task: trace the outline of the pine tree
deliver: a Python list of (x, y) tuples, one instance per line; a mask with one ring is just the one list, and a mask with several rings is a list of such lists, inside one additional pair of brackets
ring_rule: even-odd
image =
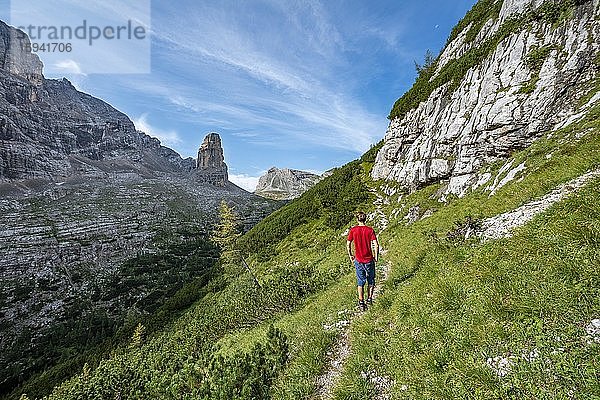
[(140, 322), (135, 329), (133, 334), (132, 337), (130, 345), (132, 347), (141, 347), (144, 341), (145, 331), (145, 327)]
[(222, 260), (227, 264), (239, 264), (240, 253), (237, 249), (237, 239), (241, 236), (240, 229), (240, 225), (237, 216), (232, 208), (224, 201), (222, 201), (219, 208), (219, 220), (211, 236), (211, 240), (220, 247)]
[(436, 58), (430, 50), (428, 49), (426, 52), (423, 65), (420, 64), (415, 61), (415, 67), (419, 76), (426, 73), (430, 72), (436, 61)]
[(219, 221), (212, 233), (211, 240), (221, 248), (221, 258), (226, 270), (230, 275), (234, 275), (239, 272), (240, 267), (245, 268), (251, 275), (256, 285), (260, 288), (260, 283), (242, 256), (238, 244), (238, 240), (241, 235), (241, 225), (235, 211), (224, 201), (222, 201), (219, 208)]

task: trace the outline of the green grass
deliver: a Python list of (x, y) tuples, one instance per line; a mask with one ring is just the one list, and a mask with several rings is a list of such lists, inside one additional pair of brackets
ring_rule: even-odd
[[(591, 231), (577, 233), (590, 241), (599, 229), (598, 185), (554, 208), (551, 214), (539, 217), (513, 238), (481, 245), (477, 242), (455, 243), (444, 240), (446, 233), (467, 216), (488, 217), (517, 207), (548, 192), (559, 184), (600, 166), (600, 137), (597, 107), (582, 122), (539, 140), (527, 149), (513, 155), (515, 166), (524, 161), (527, 167), (522, 181), (512, 181), (491, 198), (483, 188), (462, 199), (454, 199), (444, 206), (434, 197), (441, 185), (432, 185), (399, 200), (395, 195), (386, 211), (401, 207), (404, 211), (380, 237), (394, 268), (381, 296), (365, 320), (352, 326), (351, 334), (353, 353), (336, 394), (339, 399), (361, 398), (375, 393), (372, 384), (362, 378), (361, 372), (373, 370), (396, 381), (394, 398), (540, 398), (566, 395), (574, 382), (581, 393), (595, 393), (594, 378), (599, 365), (584, 361), (597, 359), (598, 347), (580, 347), (584, 323), (595, 317), (600, 310), (598, 296), (597, 248), (575, 252), (577, 236), (566, 236), (581, 226), (589, 226)], [(295, 399), (308, 398), (314, 389), (314, 381), (325, 366), (324, 356), (334, 337), (323, 330), (324, 319), (335, 317), (335, 312), (351, 306), (354, 300), (353, 276), (350, 272), (341, 282), (310, 298), (301, 310), (270, 321), (286, 333), (297, 350), (276, 384), (276, 398)], [(314, 223), (296, 229), (281, 245), (274, 263), (284, 263), (288, 269), (296, 260), (308, 257), (311, 242), (316, 248), (334, 240), (341, 252), (344, 239)], [(538, 360), (516, 363), (509, 377), (499, 380), (486, 364), (487, 358), (502, 355), (528, 353), (535, 350), (553, 359), (552, 379), (548, 380), (548, 365)], [(265, 324), (254, 329), (238, 331), (225, 337), (222, 342), (225, 349), (250, 348), (266, 329)], [(436, 211), (432, 216), (407, 227), (402, 216), (414, 205)], [(574, 134), (581, 131), (589, 132), (581, 141), (574, 140)], [(486, 168), (495, 175), (503, 163), (498, 163)], [(577, 281), (564, 281), (567, 276), (577, 277)], [(560, 336), (562, 345), (551, 342)], [(333, 264), (326, 257), (321, 265)], [(335, 254), (335, 246), (326, 250)], [(573, 369), (581, 365), (584, 372)]]
[[(338, 335), (339, 330), (331, 327), (340, 321), (348, 320), (353, 313), (355, 280), (352, 272), (325, 291), (311, 297), (305, 306), (296, 312), (288, 314), (275, 321), (274, 325), (290, 338), (291, 360), (284, 372), (277, 381), (274, 388), (274, 398), (287, 399), (307, 398), (315, 391), (315, 377), (321, 374), (327, 361), (327, 350), (331, 347)], [(267, 329), (268, 322), (251, 330), (240, 331), (226, 335), (220, 342), (222, 352), (226, 354), (232, 354), (238, 349), (250, 349)]]
[[(63, 399), (99, 396), (103, 398), (119, 395), (129, 398), (146, 398), (154, 396), (161, 398), (177, 398), (181, 395), (212, 398), (220, 393), (230, 393), (231, 380), (222, 381), (218, 379), (220, 369), (213, 365), (234, 366), (245, 374), (261, 374), (254, 369), (255, 365), (250, 360), (247, 364), (237, 365), (234, 360), (246, 357), (237, 352), (246, 350), (250, 354), (255, 354), (257, 346), (263, 346), (265, 328), (277, 318), (295, 311), (318, 293), (336, 283), (343, 276), (347, 276), (350, 270), (344, 251), (330, 241), (334, 230), (325, 228), (322, 221), (313, 221), (312, 227), (323, 226), (319, 235), (305, 238), (303, 234), (309, 226), (298, 227), (298, 232), (278, 245), (283, 248), (298, 246), (308, 251), (300, 257), (276, 255), (274, 259), (263, 264), (251, 263), (264, 289), (257, 288), (247, 274), (241, 270), (233, 271), (234, 275), (217, 279), (208, 285), (215, 292), (208, 292), (189, 311), (161, 333), (150, 338), (140, 346), (117, 349), (111, 359), (102, 361), (97, 368), (89, 372), (90, 377), (83, 379), (81, 375), (67, 382), (55, 391), (53, 397)], [(221, 351), (215, 345), (221, 337), (231, 332), (241, 332), (256, 326), (263, 328), (253, 340), (231, 352)], [(320, 328), (322, 332), (318, 334), (306, 331), (308, 348), (316, 347), (312, 343), (321, 343), (320, 347), (324, 350), (334, 337)], [(297, 354), (306, 354), (298, 351), (295, 346), (294, 359), (289, 365), (299, 365)], [(328, 299), (323, 299), (323, 307), (332, 307)], [(293, 344), (299, 343), (295, 334), (291, 339)], [(215, 358), (214, 354), (226, 355), (224, 359)], [(288, 390), (286, 386), (272, 390)], [(223, 287), (222, 282), (223, 278), (229, 282)], [(329, 242), (328, 246), (322, 247), (325, 240)], [(278, 265), (280, 260), (289, 264)], [(284, 374), (292, 373), (290, 368)], [(305, 388), (296, 390), (313, 390)]]
[[(535, 142), (530, 148), (513, 155), (515, 166), (524, 161), (527, 167), (521, 182), (513, 181), (490, 198), (483, 188), (462, 199), (454, 199), (444, 206), (434, 197), (441, 185), (432, 185), (400, 200), (396, 195), (386, 212), (402, 206), (405, 214), (412, 205), (436, 211), (433, 216), (406, 227), (401, 214), (380, 238), (394, 267), (383, 293), (365, 320), (352, 326), (351, 334), (353, 353), (336, 394), (339, 399), (361, 398), (375, 393), (372, 384), (361, 377), (363, 372), (373, 370), (396, 381), (394, 398), (540, 398), (567, 395), (574, 383), (582, 398), (598, 389), (593, 381), (599, 365), (589, 361), (597, 359), (599, 348), (581, 346), (584, 324), (599, 313), (598, 294), (597, 248), (576, 252), (578, 235), (591, 240), (599, 229), (597, 200), (598, 185), (554, 208), (551, 214), (539, 217), (513, 238), (481, 245), (477, 242), (453, 243), (444, 240), (445, 234), (469, 214), (482, 218), (513, 209), (548, 192), (559, 184), (600, 166), (600, 136), (597, 107), (580, 123)], [(334, 335), (323, 330), (324, 321), (335, 319), (335, 312), (352, 306), (354, 299), (353, 277), (350, 272), (337, 284), (309, 298), (301, 310), (269, 321), (286, 333), (295, 349), (290, 362), (275, 385), (274, 398), (297, 399), (310, 398), (315, 380), (325, 366), (324, 355), (333, 344)], [(272, 262), (289, 268), (300, 259), (315, 255), (306, 249), (329, 245), (324, 254), (334, 254), (343, 248), (343, 239), (317, 222), (298, 228), (280, 244), (279, 255)], [(508, 378), (498, 379), (486, 364), (487, 358), (502, 355), (528, 353), (550, 354), (552, 377), (548, 378), (546, 362), (516, 362)], [(238, 347), (250, 349), (266, 329), (267, 323), (256, 328), (232, 333), (221, 340), (225, 351), (232, 352)], [(591, 230), (571, 236), (567, 235), (586, 224)], [(583, 140), (574, 140), (574, 133), (589, 131)], [(334, 259), (325, 257), (320, 266), (336, 264)], [(496, 175), (502, 162), (487, 168)], [(553, 343), (556, 337), (561, 337), (561, 344)]]
[(467, 43), (472, 42), (476, 37), (485, 23), (490, 19), (497, 19), (503, 2), (498, 0), (483, 0), (477, 2), (470, 11), (468, 11), (464, 18), (454, 27), (448, 39), (446, 44), (451, 43), (467, 26), (471, 25), (466, 38)]
[[(390, 253), (404, 254), (405, 260), (399, 260), (378, 306), (369, 314), (366, 323), (353, 327), (352, 342), (355, 349), (337, 394), (339, 399), (370, 394), (372, 387), (362, 380), (360, 372), (374, 367), (382, 374), (396, 380), (395, 395), (399, 398), (429, 399), (436, 398), (538, 398), (566, 398), (574, 387), (578, 398), (590, 398), (600, 390), (597, 380), (599, 345), (585, 345), (583, 326), (600, 313), (600, 273), (597, 266), (600, 253), (600, 208), (597, 201), (600, 194), (600, 182), (596, 181), (587, 189), (558, 205), (523, 228), (513, 238), (482, 244), (469, 242), (457, 247), (442, 243), (432, 243), (422, 234), (408, 232), (390, 245)], [(486, 364), (486, 358), (511, 354), (518, 358), (513, 372), (504, 378), (498, 378)], [(521, 356), (535, 350), (541, 355), (532, 362), (524, 361)], [(403, 279), (407, 272), (416, 268), (416, 274), (407, 281)]]

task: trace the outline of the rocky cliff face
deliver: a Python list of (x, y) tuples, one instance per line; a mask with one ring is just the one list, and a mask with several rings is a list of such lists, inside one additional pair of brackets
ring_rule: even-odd
[(228, 181), (228, 171), (227, 166), (224, 161), (224, 154), (220, 136), (216, 133), (209, 133), (205, 138), (199, 149), (196, 165), (196, 175), (199, 180), (218, 186), (225, 186)]
[(43, 65), (36, 55), (22, 49), (31, 44), (28, 38), (19, 31), (6, 25), (0, 21), (0, 68), (37, 86), (41, 85), (43, 81)]
[(307, 190), (317, 183), (322, 177), (318, 175), (308, 172), (284, 168), (280, 169), (273, 167), (264, 175), (260, 177), (255, 193), (260, 196), (277, 200), (290, 200), (298, 197)]
[(58, 179), (75, 176), (104, 177), (116, 173), (135, 174), (148, 177), (163, 173), (178, 173), (190, 171), (193, 166), (193, 159), (184, 160), (174, 151), (160, 145), (158, 140), (136, 130), (129, 118), (101, 100), (78, 91), (66, 80), (46, 80), (42, 74), (42, 64), (35, 54), (25, 51), (21, 44), (22, 33), (0, 21), (0, 180), (43, 178), (48, 179)]
[[(490, 10), (487, 20), (470, 22), (449, 42), (436, 61), (425, 74), (427, 79), (418, 86), (423, 91), (427, 84), (435, 86), (427, 98), (405, 112), (394, 113), (372, 171), (373, 178), (397, 181), (408, 191), (439, 180), (447, 182), (445, 193), (463, 196), (471, 187), (486, 183), (486, 177), (478, 173), (483, 165), (508, 157), (513, 151), (527, 147), (543, 133), (566, 124), (582, 115), (591, 103), (600, 99), (590, 92), (591, 83), (599, 77), (600, 15), (598, 0), (547, 1), (539, 0), (485, 1)], [(474, 58), (480, 61), (465, 69)], [(464, 74), (457, 72), (465, 68)]]

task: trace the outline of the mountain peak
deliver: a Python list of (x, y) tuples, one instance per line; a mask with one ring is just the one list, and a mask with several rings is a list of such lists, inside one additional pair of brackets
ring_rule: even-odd
[(299, 196), (323, 178), (322, 177), (312, 173), (304, 171), (286, 168), (280, 169), (276, 167), (272, 167), (264, 175), (260, 177), (255, 193), (263, 197), (279, 200), (290, 200)]
[(212, 132), (207, 134), (199, 149), (196, 165), (197, 176), (203, 181), (219, 186), (224, 186), (228, 181), (228, 171), (226, 163), (224, 161), (224, 151), (223, 151), (221, 139), (218, 133)]

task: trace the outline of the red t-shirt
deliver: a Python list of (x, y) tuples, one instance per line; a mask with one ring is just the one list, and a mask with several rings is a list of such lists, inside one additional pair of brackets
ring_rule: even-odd
[(351, 228), (348, 235), (348, 241), (354, 241), (355, 251), (355, 256), (356, 260), (362, 263), (367, 263), (374, 259), (372, 252), (371, 247), (371, 241), (376, 240), (376, 237), (374, 231), (371, 227), (364, 225), (358, 225)]

